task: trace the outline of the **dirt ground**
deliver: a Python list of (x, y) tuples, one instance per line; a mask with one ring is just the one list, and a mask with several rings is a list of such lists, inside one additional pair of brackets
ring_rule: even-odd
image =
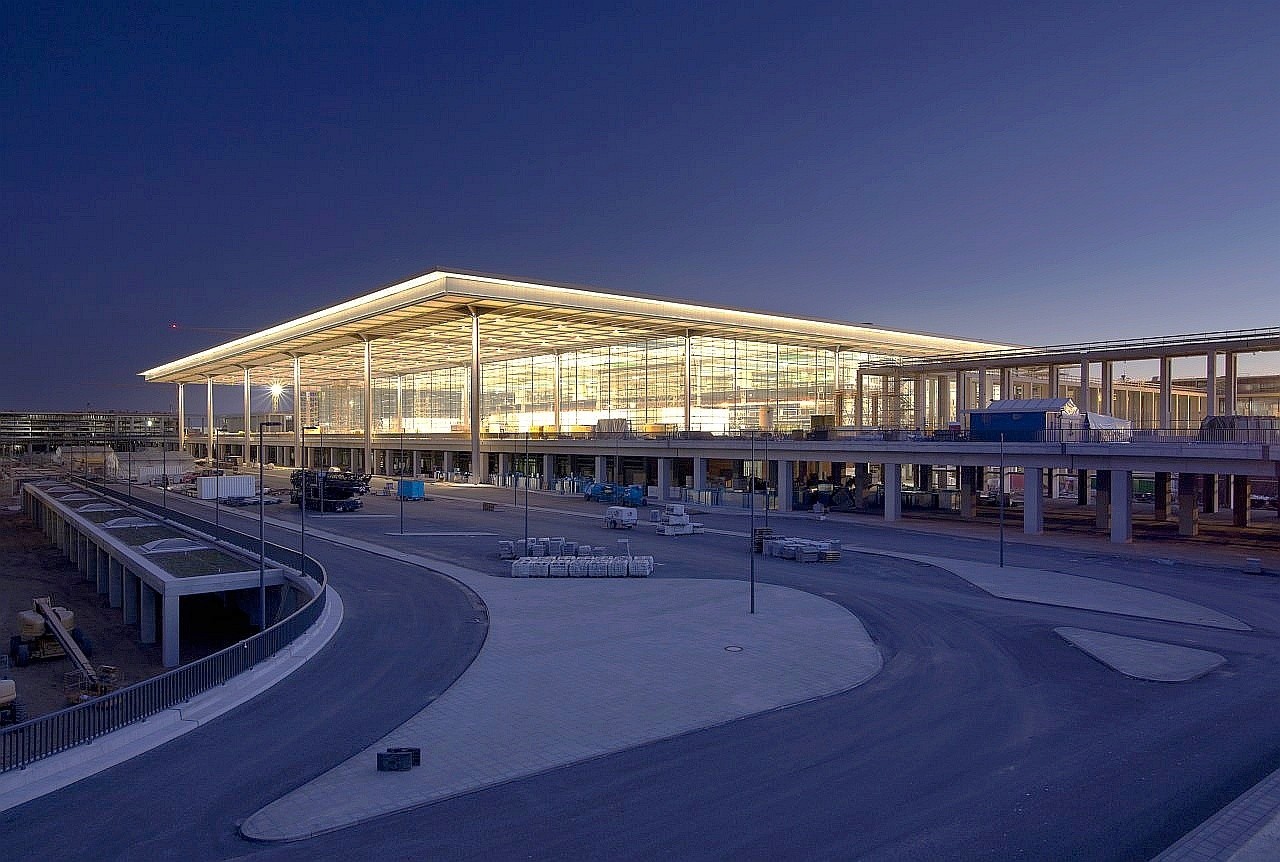
[[(3, 637), (3, 656), (7, 656), (10, 636), (18, 631), (17, 612), (31, 609), (33, 596), (50, 596), (54, 605), (63, 605), (75, 613), (75, 621), (92, 643), (91, 661), (96, 665), (117, 666), (126, 685), (164, 672), (159, 644), (144, 645), (139, 642), (138, 627), (124, 625), (122, 610), (109, 608), (107, 597), (98, 595), (95, 583), (87, 581), (23, 513), (0, 509), (0, 633)], [(65, 707), (64, 675), (73, 669), (69, 658), (33, 661), (26, 667), (0, 668), (0, 676), (12, 677), (31, 718)], [(184, 661), (193, 658), (184, 653)]]

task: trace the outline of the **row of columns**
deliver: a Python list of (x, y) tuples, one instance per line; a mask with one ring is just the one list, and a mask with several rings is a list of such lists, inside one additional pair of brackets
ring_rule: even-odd
[[(990, 368), (979, 367), (972, 371), (961, 370), (941, 375), (909, 375), (903, 378), (897, 370), (880, 376), (882, 396), (888, 398), (902, 397), (902, 380), (911, 380), (915, 427), (924, 428), (932, 422), (937, 428), (962, 418), (968, 410), (986, 408), (994, 398)], [(1077, 407), (1082, 411), (1112, 412), (1115, 403), (1114, 360), (1096, 360), (1099, 370), (1096, 388), (1092, 372), (1093, 360), (1083, 356), (1078, 367)], [(1174, 417), (1172, 386), (1172, 357), (1158, 357), (1158, 394), (1155, 417), (1161, 428), (1171, 427)], [(869, 373), (860, 370), (856, 376), (854, 423), (857, 427), (886, 424), (887, 416), (882, 416), (873, 402), (869, 411), (863, 399), (867, 389), (864, 379)], [(1235, 414), (1239, 358), (1234, 351), (1223, 354), (1223, 414)], [(1209, 351), (1206, 357), (1205, 416), (1218, 415), (1218, 351)], [(1048, 365), (1046, 397), (1061, 397), (1067, 392), (1061, 377), (1062, 365)], [(1000, 367), (999, 372), (999, 395), (1003, 400), (1014, 397), (1015, 367)], [(951, 410), (953, 382), (955, 411)], [(1022, 397), (1033, 397), (1029, 389)]]
[(159, 639), (164, 667), (176, 667), (180, 662), (180, 596), (166, 596), (149, 585), (124, 562), (98, 545), (92, 536), (86, 534), (34, 495), (24, 494), (24, 505), (29, 516), (73, 564), (86, 581), (93, 582), (98, 594), (106, 596), (110, 607), (121, 609), (125, 624), (139, 626), (139, 641), (144, 644), (154, 644)]

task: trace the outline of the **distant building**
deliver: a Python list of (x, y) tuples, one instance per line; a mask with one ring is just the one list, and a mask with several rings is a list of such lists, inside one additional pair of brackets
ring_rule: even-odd
[(159, 446), (165, 441), (176, 442), (179, 422), (176, 415), (165, 413), (145, 413), (102, 411), (78, 412), (0, 412), (0, 449), (9, 457), (33, 454), (52, 453), (63, 446), (100, 447), (105, 446), (117, 451), (149, 446)]

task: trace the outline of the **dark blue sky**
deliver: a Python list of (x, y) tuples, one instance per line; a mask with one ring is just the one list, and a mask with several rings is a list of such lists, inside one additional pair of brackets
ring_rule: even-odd
[(173, 387), (139, 385), (136, 372), (226, 339), (214, 331), (171, 332), (169, 321), (212, 330), (254, 330), (439, 265), (970, 337), (1039, 344), (1280, 325), (1280, 5), (1273, 2), (642, 4), (627, 12), (612, 4), (241, 4), (39, 4), (17, 1), (0, 8), (0, 161), (3, 396), (0, 409), (163, 408), (174, 402)]

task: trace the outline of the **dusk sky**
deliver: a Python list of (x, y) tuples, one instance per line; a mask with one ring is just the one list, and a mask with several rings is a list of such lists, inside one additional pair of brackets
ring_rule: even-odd
[(141, 383), (136, 372), (436, 267), (459, 268), (733, 306), (1020, 344), (1053, 344), (1280, 325), (1280, 2), (904, 2), (665, 4), (240, 4), (34, 3), (15, 0), (0, 8), (0, 158), (3, 409), (169, 409), (175, 388)]

